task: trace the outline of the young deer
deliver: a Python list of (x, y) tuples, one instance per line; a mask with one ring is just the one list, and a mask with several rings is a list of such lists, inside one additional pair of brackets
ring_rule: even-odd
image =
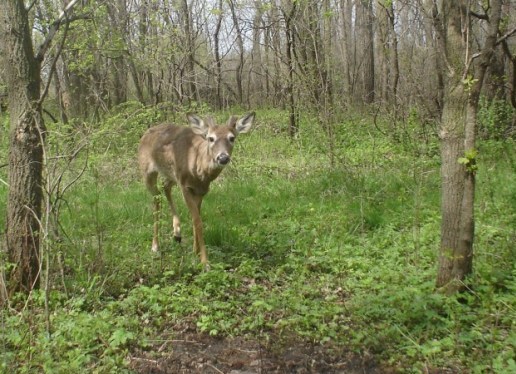
[(200, 257), (201, 263), (206, 264), (208, 262), (203, 234), (201, 215), (201, 208), (202, 200), (209, 190), (210, 183), (215, 179), (229, 162), (235, 140), (238, 134), (248, 132), (256, 115), (252, 112), (241, 117), (231, 116), (226, 125), (217, 126), (211, 116), (203, 119), (193, 114), (187, 115), (191, 127), (181, 127), (168, 124), (163, 124), (150, 128), (142, 137), (139, 148), (139, 164), (147, 188), (154, 197), (154, 219), (152, 251), (158, 251), (159, 247), (158, 238), (160, 202), (157, 181), (159, 173), (164, 182), (164, 192), (169, 204), (172, 215), (173, 231), (175, 240), (181, 242), (180, 222), (175, 206), (172, 200), (171, 189), (175, 184), (179, 186), (191, 215), (193, 224), (193, 249)]

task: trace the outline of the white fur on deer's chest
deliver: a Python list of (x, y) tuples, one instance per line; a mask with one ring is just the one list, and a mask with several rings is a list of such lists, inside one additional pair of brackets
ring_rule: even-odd
[(192, 159), (190, 166), (190, 175), (195, 177), (199, 182), (205, 183), (209, 183), (215, 179), (219, 174), (221, 170), (218, 164), (210, 159), (198, 157)]

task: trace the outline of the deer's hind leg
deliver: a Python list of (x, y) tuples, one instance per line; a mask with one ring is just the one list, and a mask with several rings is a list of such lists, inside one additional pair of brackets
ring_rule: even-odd
[(181, 242), (181, 237), (180, 222), (175, 205), (172, 199), (171, 188), (175, 185), (175, 181), (166, 181), (164, 184), (164, 192), (168, 202), (172, 216), (172, 221), (174, 238), (176, 242)]

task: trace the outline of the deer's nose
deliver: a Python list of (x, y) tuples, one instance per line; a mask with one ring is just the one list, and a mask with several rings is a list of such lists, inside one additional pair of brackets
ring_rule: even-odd
[(222, 165), (225, 165), (229, 163), (230, 161), (230, 156), (226, 153), (222, 153), (217, 156), (217, 162)]

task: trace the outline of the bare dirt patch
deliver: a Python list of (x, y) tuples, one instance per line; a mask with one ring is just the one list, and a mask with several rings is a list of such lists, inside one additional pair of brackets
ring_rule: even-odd
[(271, 373), (335, 373), (358, 374), (395, 373), (392, 369), (383, 368), (368, 354), (361, 355), (327, 345), (321, 345), (287, 339), (274, 341), (270, 339), (265, 343), (248, 337), (222, 338), (196, 333), (185, 333), (168, 340), (164, 339), (158, 341), (151, 347), (144, 351), (140, 350), (132, 353), (130, 357), (130, 366), (136, 373), (151, 373), (155, 374), (174, 373), (256, 374)]

